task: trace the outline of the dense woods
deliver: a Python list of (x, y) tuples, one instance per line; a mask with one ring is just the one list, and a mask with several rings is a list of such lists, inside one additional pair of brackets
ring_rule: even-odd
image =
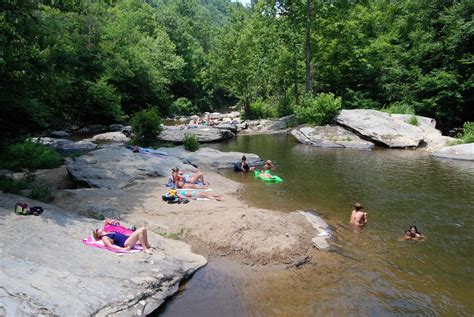
[(281, 116), (293, 113), (316, 94), (323, 93), (318, 100), (330, 96), (345, 108), (364, 108), (385, 109), (434, 117), (445, 131), (474, 120), (473, 95), (473, 73), (474, 1), (470, 0), (366, 0), (362, 1), (254, 0), (249, 8), (226, 0), (25, 1), (2, 1), (0, 5), (0, 133), (3, 144), (21, 136), (49, 129), (60, 129), (72, 124), (81, 126), (96, 123), (129, 122), (132, 115), (139, 110), (153, 108), (163, 116), (196, 113), (238, 103), (248, 117)]

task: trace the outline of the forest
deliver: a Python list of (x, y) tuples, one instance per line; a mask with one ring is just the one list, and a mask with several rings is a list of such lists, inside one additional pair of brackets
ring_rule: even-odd
[(474, 121), (473, 78), (474, 0), (253, 0), (250, 6), (225, 0), (19, 1), (1, 0), (0, 5), (0, 143), (2, 147), (26, 136), (73, 125), (84, 126), (93, 124), (128, 123), (135, 112), (154, 108), (162, 118), (211, 111), (230, 105), (239, 105), (245, 118), (279, 117), (294, 113), (304, 118), (308, 113), (305, 105), (321, 102), (347, 109), (362, 108), (414, 114), (435, 118), (443, 132), (454, 131), (466, 122)]

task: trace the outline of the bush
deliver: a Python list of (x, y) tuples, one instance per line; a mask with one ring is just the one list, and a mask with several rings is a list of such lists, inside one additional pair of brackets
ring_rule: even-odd
[(396, 102), (391, 104), (388, 108), (384, 108), (380, 110), (386, 112), (390, 114), (410, 114), (415, 115), (414, 107), (410, 105), (405, 103), (400, 102)]
[(194, 152), (198, 150), (200, 147), (200, 145), (197, 136), (193, 134), (185, 134), (184, 143), (184, 148), (188, 151)]
[(57, 167), (62, 164), (63, 159), (59, 153), (41, 144), (28, 141), (25, 142), (13, 144), (8, 147), (3, 155), (1, 162), (1, 167), (15, 171), (19, 171), (26, 168), (31, 170), (40, 169), (48, 169)]
[(131, 119), (132, 133), (132, 142), (141, 146), (149, 146), (153, 145), (157, 143), (158, 136), (161, 131), (161, 125), (162, 121), (157, 111), (153, 108), (148, 108), (150, 109), (140, 111), (135, 113)]
[(258, 98), (257, 100), (250, 104), (248, 118), (245, 119), (260, 119), (276, 117), (277, 113), (277, 110), (273, 108), (261, 98)]
[(192, 104), (192, 102), (188, 99), (184, 97), (181, 97), (176, 100), (173, 103), (171, 107), (171, 113), (175, 115), (188, 115), (197, 114), (199, 111), (198, 107)]
[(462, 139), (463, 143), (474, 143), (474, 122), (465, 122), (463, 126), (463, 134), (459, 137)]
[(300, 104), (295, 106), (295, 115), (300, 123), (307, 123), (315, 125), (324, 125), (329, 123), (334, 120), (341, 108), (342, 101), (340, 97), (336, 97), (331, 93), (321, 93), (315, 96), (308, 94), (301, 97)]
[(30, 184), (30, 181), (26, 179), (16, 180), (4, 175), (0, 175), (0, 190), (1, 190), (6, 193), (17, 194), (19, 194), (21, 190), (26, 189), (27, 189)]
[(45, 202), (50, 202), (54, 200), (54, 196), (51, 191), (49, 187), (45, 185), (40, 185), (33, 187), (33, 188), (31, 192), (28, 196), (29, 198)]

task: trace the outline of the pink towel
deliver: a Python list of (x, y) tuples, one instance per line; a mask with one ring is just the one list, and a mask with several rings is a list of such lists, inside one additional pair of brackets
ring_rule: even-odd
[[(117, 253), (135, 253), (139, 252), (143, 250), (142, 246), (140, 244), (136, 244), (131, 250), (124, 250), (108, 247), (104, 244), (102, 240), (95, 240), (93, 236), (91, 235), (84, 239), (80, 240), (85, 244), (94, 247), (111, 251)], [(103, 230), (107, 232), (115, 232), (127, 235), (133, 234), (133, 231), (127, 228), (120, 225), (115, 225), (105, 224)]]

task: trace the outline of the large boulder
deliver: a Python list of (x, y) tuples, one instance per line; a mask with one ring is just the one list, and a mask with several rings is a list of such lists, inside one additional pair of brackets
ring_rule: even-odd
[(417, 122), (417, 127), (421, 129), (424, 138), (421, 146), (425, 147), (427, 151), (432, 151), (443, 148), (450, 142), (456, 141), (455, 139), (447, 136), (443, 136), (440, 130), (436, 129), (436, 120), (432, 118), (420, 116), (416, 116), (407, 114), (392, 114), (393, 118), (404, 121), (406, 123), (410, 123), (415, 117)]
[(115, 131), (117, 132), (109, 132), (96, 135), (90, 139), (88, 140), (92, 142), (100, 144), (101, 143), (125, 143), (129, 141), (130, 139), (125, 134), (120, 131)]
[(467, 144), (463, 144), (445, 147), (445, 148), (435, 151), (435, 152), (431, 154), (436, 157), (445, 158), (451, 159), (466, 160), (474, 161), (474, 143), (471, 143)]
[[(123, 188), (128, 186), (138, 179), (145, 179), (149, 177), (166, 176), (170, 174), (171, 168), (175, 166), (184, 167), (184, 165), (180, 159), (157, 153), (150, 153), (146, 154), (138, 153), (134, 153), (130, 150), (124, 147), (116, 146), (106, 148), (97, 150), (76, 158), (66, 160), (66, 166), (70, 175), (74, 181), (87, 184), (90, 187), (115, 189), (113, 188)], [(186, 169), (192, 169), (191, 165)]]
[(325, 126), (308, 127), (306, 126), (300, 127), (292, 130), (291, 134), (296, 137), (298, 141), (304, 144), (307, 144), (318, 147), (333, 148), (347, 148), (370, 149), (375, 145), (362, 139), (353, 133), (339, 126), (331, 125), (327, 125)]
[(180, 147), (168, 148), (160, 148), (158, 150), (167, 152), (170, 156), (178, 158), (183, 161), (200, 167), (213, 168), (232, 168), (236, 162), (240, 162), (243, 155), (247, 156), (247, 162), (250, 166), (263, 165), (263, 160), (258, 155), (250, 153), (234, 152), (223, 152), (207, 147), (202, 148), (195, 152), (190, 152), (179, 146)]
[(87, 140), (78, 141), (76, 142), (66, 139), (59, 139), (47, 137), (37, 137), (39, 138), (34, 138), (28, 139), (34, 142), (36, 142), (50, 147), (63, 154), (82, 154), (97, 149), (97, 144), (94, 143)]
[(46, 210), (39, 216), (18, 216), (12, 212), (15, 202), (26, 199), (19, 196), (0, 194), (0, 215), (3, 227), (0, 231), (0, 253), (2, 260), (0, 295), (1, 299), (0, 316), (107, 316), (111, 315), (126, 316), (138, 316), (150, 314), (162, 304), (166, 298), (177, 291), (181, 280), (188, 277), (199, 268), (206, 264), (205, 258), (190, 251), (190, 246), (182, 242), (165, 239), (149, 230), (148, 235), (151, 245), (159, 247), (152, 256), (144, 253), (118, 255), (109, 251), (86, 246), (80, 240), (91, 233), (91, 229), (101, 226), (101, 222), (85, 218), (50, 205), (35, 201), (25, 200), (29, 205), (42, 205)]
[(367, 139), (379, 145), (395, 148), (418, 147), (424, 139), (423, 131), (418, 127), (407, 123), (387, 113), (374, 110), (358, 109), (353, 110), (342, 110), (336, 118), (337, 123), (361, 136), (362, 138)]
[(242, 133), (245, 134), (267, 134), (284, 133), (288, 131), (289, 126), (293, 125), (295, 118), (293, 114), (288, 116), (284, 117), (274, 120), (266, 119), (253, 120), (249, 120), (245, 121), (240, 124), (243, 128)]
[(170, 126), (166, 126), (159, 136), (162, 141), (176, 143), (183, 143), (186, 134), (192, 134), (196, 136), (200, 142), (205, 143), (218, 141), (234, 137), (234, 133), (227, 129), (220, 129), (212, 127), (204, 126), (200, 126), (193, 128), (186, 128)]

